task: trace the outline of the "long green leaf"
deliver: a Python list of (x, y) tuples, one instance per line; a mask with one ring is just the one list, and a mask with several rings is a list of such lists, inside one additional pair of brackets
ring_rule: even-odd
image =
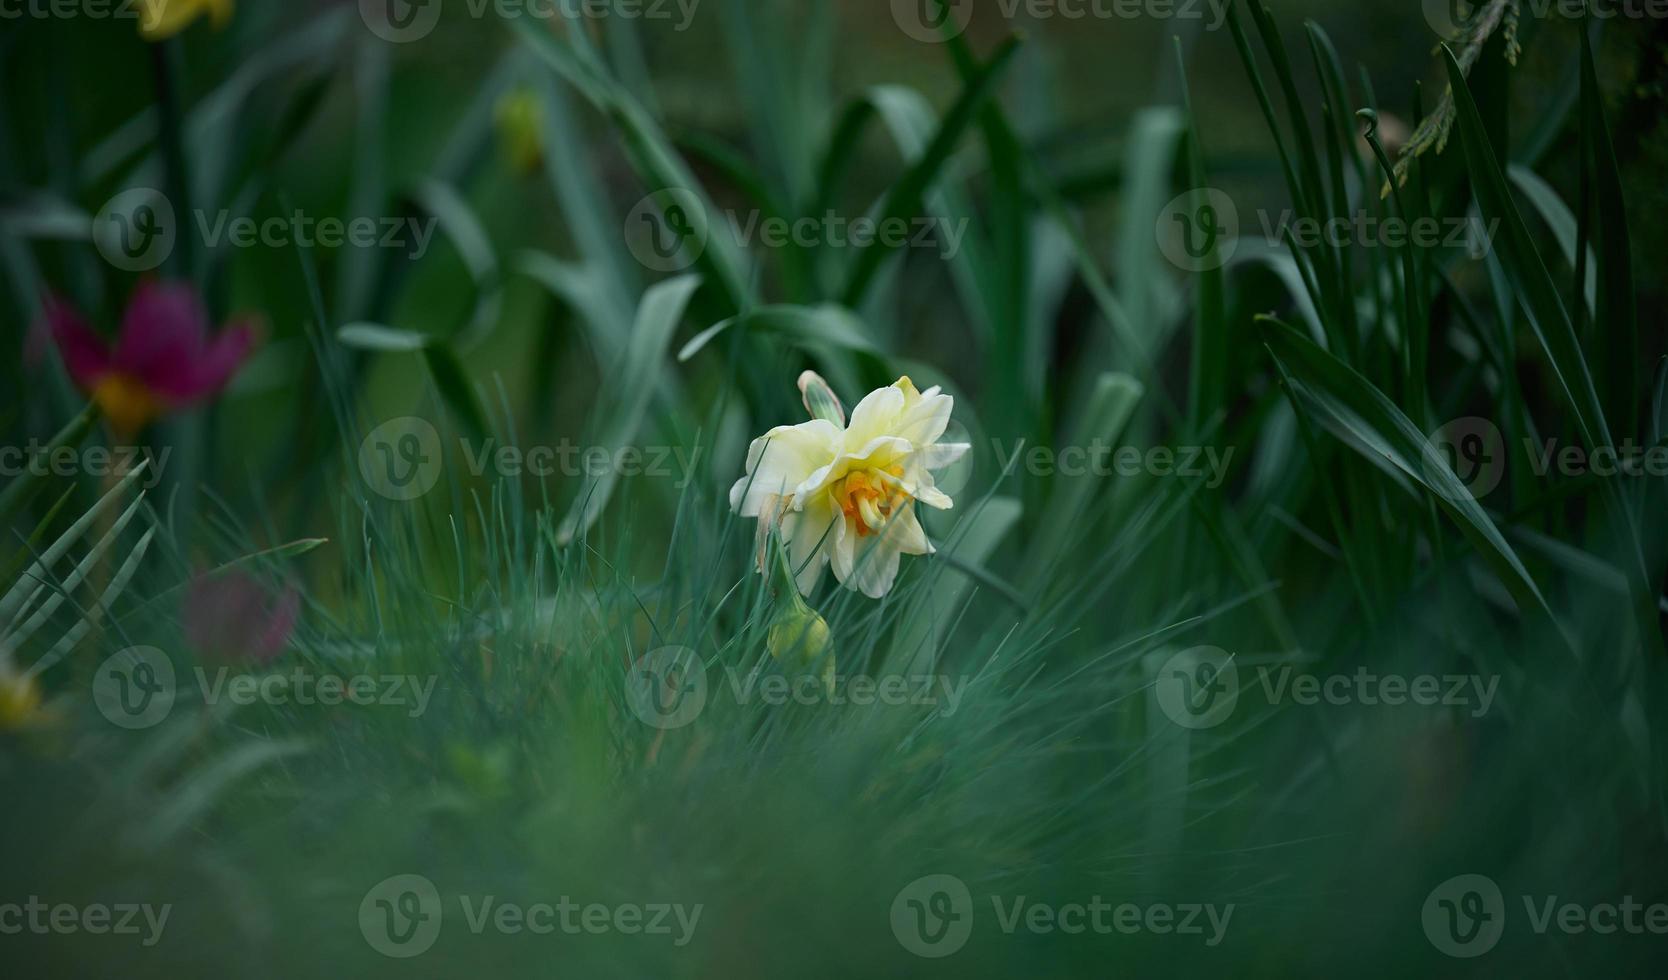
[(1640, 374), (1638, 360), (1639, 340), (1627, 211), (1618, 165), (1594, 67), (1591, 40), (1586, 30), (1581, 31), (1581, 58), (1580, 111), (1584, 184), (1589, 181), (1597, 214), (1595, 244), (1598, 280), (1595, 312), (1600, 353), (1598, 358), (1606, 375), (1606, 391), (1611, 393), (1608, 410), (1614, 424), (1629, 432), (1638, 409)]
[(1437, 504), (1488, 561), (1521, 604), (1555, 622), (1548, 604), (1524, 565), (1486, 513), (1428, 439), (1400, 409), (1364, 377), (1289, 326), (1273, 318), (1260, 317), (1265, 343), (1293, 381), (1300, 408), (1381, 468), (1391, 468), (1407, 480), (1428, 490)]
[(1510, 195), (1510, 189), (1490, 143), (1489, 136), (1458, 61), (1449, 47), (1442, 47), (1457, 110), (1456, 129), (1460, 135), (1477, 202), (1485, 218), (1499, 221), (1494, 246), (1521, 306), (1546, 355), (1548, 365), (1561, 386), (1586, 444), (1593, 449), (1608, 448), (1613, 444), (1588, 364), (1577, 340), (1570, 317)]
[[(1019, 45), (1019, 38), (1010, 36), (998, 48), (972, 81), (965, 85), (959, 99), (942, 121), (932, 141), (921, 157), (887, 194), (880, 209), (880, 220), (890, 224), (914, 219), (921, 213), (924, 196), (935, 181), (964, 133), (988, 98)], [(894, 246), (878, 238), (861, 251), (845, 287), (843, 305), (859, 309), (874, 278)]]
[[(629, 343), (611, 389), (619, 393), (601, 433), (601, 444), (612, 451), (625, 447), (637, 436), (657, 389), (672, 336), (701, 280), (697, 275), (684, 275), (656, 285), (644, 295)], [(578, 495), (557, 531), (557, 543), (565, 546), (591, 527), (604, 509), (618, 481), (618, 474), (609, 466), (600, 473), (587, 473)]]
[(678, 361), (687, 361), (720, 335), (733, 327), (776, 334), (803, 346), (831, 345), (849, 350), (878, 355), (880, 351), (868, 334), (864, 323), (852, 312), (836, 305), (830, 304), (816, 307), (785, 305), (766, 306), (739, 317), (732, 317), (703, 330), (681, 348), (677, 356)]

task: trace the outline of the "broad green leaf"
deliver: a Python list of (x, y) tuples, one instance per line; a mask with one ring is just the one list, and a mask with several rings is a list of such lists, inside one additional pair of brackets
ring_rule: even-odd
[[(921, 162), (941, 124), (930, 102), (917, 90), (898, 85), (873, 86), (862, 95), (862, 101), (880, 121), (908, 168)], [(978, 234), (967, 233), (959, 250), (947, 259), (947, 266), (975, 335), (987, 343), (995, 331), (991, 321), (992, 300), (988, 299), (988, 261)], [(925, 212), (946, 227), (972, 227), (977, 215), (957, 171), (956, 161), (953, 155), (922, 197)], [(869, 217), (879, 217), (884, 198), (870, 209)]]
[(1136, 359), (1119, 367), (1138, 368), (1155, 359), (1176, 322), (1177, 300), (1174, 269), (1159, 250), (1154, 230), (1161, 213), (1176, 192), (1173, 182), (1177, 158), (1187, 136), (1187, 123), (1182, 111), (1172, 106), (1141, 109), (1131, 122), (1124, 158), (1125, 177), (1120, 204), (1121, 215), (1113, 257), (1114, 281), (1120, 283), (1119, 294), (1142, 349)]
[(450, 343), (460, 351), (467, 351), (495, 327), (502, 307), (502, 279), (497, 258), (488, 235), (479, 218), (453, 187), (435, 180), (428, 180), (419, 185), (413, 193), (413, 198), (420, 208), (436, 219), (468, 269), (475, 286), (475, 304), (469, 320)]
[[(701, 207), (687, 217), (710, 228), (719, 213), (689, 167), (681, 160), (660, 127), (629, 91), (609, 76), (588, 48), (584, 20), (568, 12), (570, 30), (564, 35), (573, 45), (562, 43), (539, 18), (519, 17), (512, 23), (534, 52), (571, 83), (620, 130), (629, 159), (650, 194), (670, 191), (694, 197)], [(695, 265), (704, 280), (719, 290), (725, 304), (736, 314), (754, 306), (751, 267), (739, 244), (722, 234), (707, 234)]]
[(431, 339), (426, 335), (416, 331), (392, 327), (377, 323), (359, 322), (344, 325), (337, 330), (337, 340), (344, 345), (356, 349), (384, 353), (410, 353), (420, 351), (430, 345)]
[[(658, 387), (671, 340), (701, 280), (697, 275), (685, 275), (657, 284), (644, 295), (628, 345), (608, 389), (615, 393), (606, 409), (607, 413), (598, 443), (612, 451), (629, 445), (637, 436)], [(584, 533), (595, 523), (611, 496), (619, 476), (610, 466), (600, 473), (588, 473), (557, 532), (557, 544), (565, 546)]]
[[(1508, 177), (1547, 225), (1571, 269), (1577, 267), (1577, 221), (1574, 214), (1552, 186), (1528, 168), (1514, 164), (1508, 167)], [(1594, 308), (1597, 277), (1589, 248), (1583, 293), (1590, 314)]]
[(1595, 69), (1591, 39), (1584, 28), (1581, 34), (1581, 59), (1580, 110), (1584, 186), (1590, 186), (1596, 213), (1596, 272), (1602, 285), (1597, 291), (1595, 310), (1601, 364), (1610, 398), (1607, 406), (1614, 425), (1629, 432), (1638, 410), (1639, 376), (1639, 341), (1627, 204)]
[(828, 345), (878, 356), (880, 352), (868, 335), (862, 322), (853, 312), (836, 305), (828, 304), (816, 307), (782, 305), (762, 307), (745, 315), (724, 320), (702, 331), (685, 344), (676, 357), (680, 362), (689, 360), (721, 334), (738, 325), (746, 330), (777, 334), (801, 346)]
[[(1190, 392), (1188, 405), (1192, 431), (1200, 434), (1222, 408), (1228, 398), (1228, 330), (1224, 275), (1220, 265), (1197, 272), (1197, 291), (1194, 307)], [(1182, 149), (1187, 167), (1188, 190), (1203, 190), (1208, 183), (1199, 131), (1192, 103), (1180, 38), (1175, 38), (1175, 44), (1184, 126)]]
[(576, 312), (579, 323), (586, 330), (591, 344), (606, 362), (618, 357), (629, 335), (629, 319), (618, 322), (609, 289), (591, 263), (583, 266), (563, 261), (543, 252), (530, 250), (520, 253), (513, 264), (514, 271), (536, 282), (562, 303)]
[(1432, 498), (1502, 578), (1521, 605), (1554, 621), (1551, 610), (1526, 568), (1495, 525), (1429, 440), (1399, 408), (1365, 378), (1283, 322), (1266, 317), (1259, 318), (1265, 343), (1289, 376), (1299, 409), (1336, 434), (1378, 466), (1391, 469), (1430, 492)]
[[(889, 190), (880, 207), (878, 220), (891, 223), (912, 220), (921, 214), (925, 197), (966, 130), (991, 94), (1019, 45), (1018, 37), (1008, 37), (997, 49), (972, 81), (965, 85), (960, 96), (942, 121), (927, 149), (903, 177)], [(885, 240), (878, 239), (861, 250), (844, 289), (844, 306), (860, 308), (874, 278), (891, 249)]]
[(1499, 221), (1493, 245), (1521, 306), (1544, 351), (1547, 363), (1563, 390), (1585, 443), (1590, 449), (1608, 448), (1613, 444), (1588, 364), (1576, 338), (1570, 317), (1510, 195), (1509, 187), (1498, 163), (1486, 129), (1459, 64), (1450, 48), (1442, 47), (1457, 110), (1455, 128), (1461, 138), (1474, 192), (1484, 218)]

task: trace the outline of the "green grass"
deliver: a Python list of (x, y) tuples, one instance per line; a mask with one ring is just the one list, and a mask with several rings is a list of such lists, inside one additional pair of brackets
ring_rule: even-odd
[[(1348, 42), (1241, 0), (1224, 35), (1164, 41), (1165, 93), (1102, 142), (1106, 172), (1067, 165), (1045, 120), (1077, 105), (1035, 81), (1056, 36), (1004, 26), (909, 49), (936, 59), (941, 99), (898, 83), (853, 89), (832, 63), (870, 50), (826, 5), (800, 22), (772, 3), (733, 3), (712, 17), (726, 68), (700, 83), (718, 99), (743, 98), (735, 127), (671, 112), (657, 57), (685, 42), (643, 24), (472, 23), (400, 50), (367, 37), (351, 9), (283, 15), (246, 4), (225, 35), (200, 27), (156, 50), (161, 103), (105, 95), (92, 128), (33, 101), (69, 84), (22, 30), (64, 46), (85, 24), (6, 29), (0, 67), (30, 83), (0, 94), (0, 255), (18, 394), (0, 415), (6, 445), (94, 446), (110, 437), (50, 352), (29, 367), (25, 331), (46, 288), (113, 324), (136, 277), (105, 265), (83, 231), (112, 192), (149, 179), (200, 207), (434, 219), (437, 244), (420, 260), (386, 248), (177, 249), (166, 273), (199, 283), (216, 317), (262, 307), (272, 336), (224, 399), (149, 429), (162, 474), (21, 476), (0, 487), (0, 663), (37, 669), (48, 702), (28, 725), (0, 732), (0, 908), (7, 902), (170, 904), (160, 942), (78, 933), (0, 935), (0, 953), (27, 973), (171, 975), (981, 976), (1637, 973), (1660, 959), (1661, 935), (1536, 933), (1525, 902), (1665, 902), (1664, 631), (1668, 478), (1539, 472), (1527, 445), (1664, 447), (1668, 370), (1649, 316), (1652, 229), (1630, 202), (1638, 158), (1601, 77), (1618, 38), (1563, 21), (1521, 24), (1525, 55), (1567, 59), (1574, 95), (1507, 61), (1501, 36), (1435, 53), (1415, 12), (1395, 39), (1409, 70), (1375, 84)], [(754, 568), (754, 527), (727, 506), (752, 437), (806, 417), (794, 381), (807, 368), (824, 375), (847, 405), (901, 375), (946, 388), (974, 452), (954, 477), (955, 509), (924, 518), (938, 555), (907, 559), (896, 589), (878, 601), (824, 582), (808, 601), (829, 624), (836, 674), (897, 680), (900, 704), (765, 697), (771, 683), (814, 693), (767, 649), (785, 599)], [(216, 671), (188, 639), (194, 576), (206, 569), (301, 587), (303, 612), (285, 653), (256, 676), (372, 676), (410, 686), (395, 704), (202, 703), (195, 671)], [(809, 242), (772, 250), (729, 241), (724, 210), (968, 223), (959, 252)], [(464, 907), (497, 902), (700, 905), (689, 937), (473, 932)], [(1003, 915), (1025, 902), (1233, 906), (1223, 936), (1003, 930)], [(1449, 243), (1259, 242), (1254, 205), (1310, 219), (1482, 220), (1495, 230), (1481, 258)], [(1152, 229), (1176, 196), (1228, 187), (1244, 236), (1233, 259), (1190, 275), (1166, 260)], [(1476, 960), (1439, 953), (1421, 915), (1439, 884), (1464, 873), (1488, 875), (1504, 893), (1505, 934)], [(432, 881), (445, 913), (439, 940), (413, 960), (384, 957), (361, 929), (361, 905), (393, 874)], [(1307, 704), (1268, 692), (1290, 675), (1460, 678), (1486, 705)], [(113, 653), (155, 646), (180, 679), (177, 703), (154, 727), (117, 728), (93, 697)], [(953, 874), (973, 895), (971, 938), (943, 960), (912, 956), (894, 927), (906, 885)], [(411, 415), (439, 434), (435, 487), (414, 501), (385, 497), (361, 459), (368, 432)], [(664, 448), (669, 473), (472, 473), (469, 455), (493, 447)], [(1098, 445), (1215, 450), (1227, 476), (1051, 472), (1029, 459)], [(1222, 724), (1186, 728), (1167, 696), (1178, 654), (1202, 646), (1230, 655), (1241, 694)], [(674, 654), (700, 666), (705, 706), (676, 728), (644, 720), (642, 666)], [(1498, 489), (1474, 496), (1432, 435), (1472, 416), (1493, 423), (1505, 448)], [(678, 204), (707, 245), (676, 271), (646, 268), (628, 213)], [(543, 171), (515, 175), (497, 152), (493, 110), (505, 91), (527, 92), (542, 124)], [(1452, 114), (1449, 146), (1396, 159), (1380, 94)], [(1217, 94), (1228, 83), (1267, 128), (1248, 164)], [(96, 42), (148, 66), (103, 27)]]

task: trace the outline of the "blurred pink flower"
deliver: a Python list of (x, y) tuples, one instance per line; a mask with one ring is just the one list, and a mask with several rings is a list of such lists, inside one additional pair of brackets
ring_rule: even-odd
[(194, 289), (184, 283), (141, 282), (129, 303), (113, 347), (98, 335), (77, 310), (55, 297), (48, 296), (44, 305), (46, 322), (73, 381), (96, 401), (118, 435), (130, 438), (156, 417), (200, 402), (218, 393), (242, 365), (255, 344), (257, 330), (254, 320), (239, 320), (211, 338), (207, 314)]
[(267, 664), (283, 652), (293, 632), (300, 610), (300, 594), (292, 585), (277, 594), (254, 576), (234, 569), (213, 574), (197, 573), (190, 582), (182, 609), (182, 618), (187, 644), (206, 659), (222, 663), (251, 662)]

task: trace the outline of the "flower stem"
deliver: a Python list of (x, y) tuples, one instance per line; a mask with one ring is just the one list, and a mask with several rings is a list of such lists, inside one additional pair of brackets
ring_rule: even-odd
[(167, 259), (168, 267), (189, 277), (193, 276), (195, 251), (192, 235), (185, 233), (190, 221), (189, 175), (184, 144), (183, 123), (179, 91), (181, 49), (174, 38), (149, 45), (156, 102), (158, 109), (160, 146), (163, 159), (166, 194), (174, 209), (179, 227), (173, 253)]

